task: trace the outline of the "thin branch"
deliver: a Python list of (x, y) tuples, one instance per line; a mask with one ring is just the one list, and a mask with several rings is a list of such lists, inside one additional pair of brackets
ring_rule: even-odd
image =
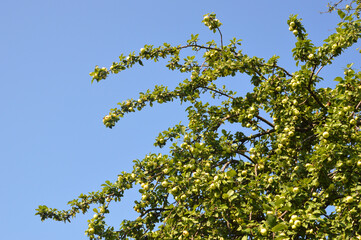
[[(319, 72), (328, 64), (326, 63), (326, 64), (321, 66), (315, 74), (315, 76), (318, 76)], [(328, 62), (330, 60), (334, 57), (336, 57), (332, 54), (328, 59), (326, 62)]]
[(215, 89), (214, 89), (207, 87), (200, 87), (211, 91), (212, 91), (224, 96), (228, 97), (232, 99), (234, 99), (234, 97), (230, 96), (229, 95)]
[(356, 107), (357, 110), (360, 106), (361, 104), (361, 100)]
[(288, 72), (288, 71), (281, 67), (277, 65), (262, 64), (259, 65), (264, 66), (266, 66), (276, 68), (284, 72), (287, 76), (292, 77), (294, 76)]
[(217, 29), (220, 35), (221, 44), (221, 48), (223, 51), (223, 41), (222, 34), (219, 28), (217, 26)]
[(273, 124), (267, 120), (262, 117), (258, 115), (255, 116), (255, 117), (260, 120), (264, 122), (273, 128), (275, 127), (274, 124)]
[(192, 47), (198, 47), (198, 48), (211, 50), (222, 51), (222, 49), (209, 47), (208, 47), (202, 45), (195, 44), (191, 45), (188, 45), (177, 47), (177, 49), (182, 49)]
[(314, 75), (316, 67), (316, 65), (315, 65), (312, 70), (311, 77), (310, 75), (308, 86), (306, 88), (309, 92), (315, 101), (325, 110), (327, 110), (327, 108), (325, 107), (314, 93), (311, 88), (312, 79)]
[(270, 134), (276, 131), (274, 130), (276, 129), (269, 129), (271, 130), (266, 130), (268, 131), (260, 133), (253, 135), (251, 135), (251, 136), (240, 139), (239, 143), (240, 142), (243, 142), (259, 137)]
[(239, 152), (237, 152), (237, 153), (246, 158), (251, 162), (254, 164), (256, 164), (252, 159), (243, 153)]
[(223, 173), (225, 170), (229, 165), (233, 159), (229, 161), (225, 164), (224, 165), (221, 170)]
[(315, 76), (318, 76), (319, 72), (322, 70), (325, 65), (322, 65), (315, 74)]
[(143, 212), (140, 216), (141, 217), (142, 217), (152, 211), (165, 211), (168, 209), (162, 208), (153, 208), (149, 209)]

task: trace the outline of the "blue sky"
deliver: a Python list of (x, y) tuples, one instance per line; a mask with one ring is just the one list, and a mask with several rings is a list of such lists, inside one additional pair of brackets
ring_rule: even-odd
[[(163, 64), (146, 63), (144, 68), (136, 67), (99, 83), (91, 84), (89, 73), (96, 65), (109, 67), (122, 54), (137, 51), (146, 44), (161, 45), (164, 41), (176, 45), (185, 43), (191, 34), (199, 33), (201, 41), (205, 42), (213, 38), (219, 41), (218, 35), (214, 35), (201, 22), (204, 14), (214, 11), (223, 24), (222, 31), (225, 42), (234, 37), (243, 39), (243, 53), (268, 58), (275, 54), (281, 57), (280, 64), (292, 71), (296, 70), (291, 53), (295, 40), (286, 23), (289, 14), (299, 14), (311, 38), (317, 45), (334, 31), (337, 15), (319, 14), (326, 9), (327, 1), (271, 1), (267, 0), (251, 1), (234, 0), (224, 1), (118, 1), (82, 1), (22, 0), (16, 1), (4, 0), (2, 4), (0, 50), (1, 85), (0, 90), (0, 149), (0, 182), (2, 211), (0, 218), (1, 239), (25, 239), (83, 239), (88, 219), (92, 214), (79, 215), (70, 225), (49, 220), (42, 222), (34, 214), (37, 207), (44, 204), (59, 209), (66, 208), (66, 203), (83, 193), (100, 189), (100, 185), (106, 180), (115, 181), (119, 172), (132, 170), (132, 159), (140, 159), (149, 152), (159, 152), (153, 146), (154, 140), (160, 131), (185, 120), (184, 107), (177, 104), (158, 105), (126, 116), (111, 130), (102, 126), (102, 117), (119, 102), (131, 98), (137, 98), (139, 92), (152, 88), (156, 83), (173, 86), (184, 79), (186, 75), (167, 71)], [(108, 222), (118, 227), (122, 219), (137, 217), (130, 204), (140, 195), (135, 191), (129, 191), (128, 197), (121, 203), (112, 207)], [(332, 78), (342, 75), (346, 63), (356, 62), (355, 67), (361, 67), (357, 56), (348, 51), (346, 56), (338, 59), (332, 68), (326, 67), (323, 72), (326, 81), (321, 84), (332, 86)], [(246, 90), (250, 83), (247, 78), (233, 79), (236, 88)]]

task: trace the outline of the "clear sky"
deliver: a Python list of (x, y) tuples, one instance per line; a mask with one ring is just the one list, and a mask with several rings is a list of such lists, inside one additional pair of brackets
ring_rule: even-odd
[[(141, 158), (147, 153), (160, 151), (152, 146), (159, 132), (185, 119), (184, 107), (177, 104), (159, 105), (126, 116), (111, 130), (103, 126), (102, 119), (117, 102), (136, 97), (140, 91), (145, 91), (157, 84), (168, 84), (172, 86), (188, 76), (167, 71), (162, 64), (146, 63), (144, 68), (137, 67), (98, 83), (91, 84), (89, 73), (96, 65), (109, 67), (122, 54), (137, 51), (146, 44), (158, 45), (166, 42), (177, 45), (186, 43), (191, 34), (199, 33), (201, 41), (206, 42), (212, 38), (219, 42), (218, 35), (214, 35), (201, 22), (204, 14), (214, 11), (223, 24), (222, 29), (225, 42), (234, 37), (243, 39), (243, 53), (268, 58), (275, 54), (281, 57), (280, 64), (291, 71), (297, 70), (291, 58), (295, 40), (286, 23), (289, 14), (299, 14), (311, 38), (318, 45), (333, 31), (338, 19), (336, 15), (320, 14), (326, 7), (327, 1), (304, 0), (300, 1), (261, 0), (255, 1), (233, 0), (222, 1), (206, 0), (161, 1), (81, 0), (65, 0), (59, 1), (47, 0), (19, 1), (6, 0), (1, 3), (0, 68), (1, 75), (0, 98), (0, 190), (0, 205), (2, 209), (0, 217), (1, 239), (26, 240), (42, 239), (63, 240), (83, 239), (87, 224), (86, 220), (94, 213), (76, 217), (71, 224), (49, 221), (41, 222), (39, 217), (34, 215), (37, 207), (44, 204), (59, 209), (67, 208), (66, 203), (83, 193), (99, 190), (105, 180), (115, 181), (119, 172), (132, 170), (132, 160)], [(122, 219), (137, 217), (130, 206), (139, 193), (131, 190), (123, 202), (113, 206), (108, 222), (118, 227)], [(342, 75), (346, 63), (355, 62), (355, 67), (360, 67), (359, 56), (350, 54), (337, 60), (333, 68), (325, 68), (322, 76), (327, 79), (323, 84), (332, 86), (332, 78)], [(248, 79), (234, 78), (240, 91), (250, 85)]]

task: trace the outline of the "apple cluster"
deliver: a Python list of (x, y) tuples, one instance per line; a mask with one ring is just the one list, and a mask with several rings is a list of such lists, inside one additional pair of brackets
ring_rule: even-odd
[(212, 13), (213, 14), (208, 14), (204, 15), (203, 21), (202, 21), (208, 28), (214, 32), (216, 32), (216, 28), (217, 30), (222, 24), (216, 17), (216, 15)]

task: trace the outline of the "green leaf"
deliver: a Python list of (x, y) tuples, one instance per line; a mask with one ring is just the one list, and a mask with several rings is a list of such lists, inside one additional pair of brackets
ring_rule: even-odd
[(343, 78), (339, 77), (337, 77), (333, 80), (336, 81), (340, 82), (343, 81)]
[(276, 224), (276, 222), (277, 219), (275, 215), (267, 215), (266, 222), (270, 229), (271, 228)]
[(338, 14), (342, 20), (343, 19), (344, 19), (346, 14), (340, 9), (338, 10)]
[(281, 231), (287, 229), (287, 225), (283, 222), (281, 223), (280, 223), (275, 226), (271, 229), (272, 232), (276, 232)]

